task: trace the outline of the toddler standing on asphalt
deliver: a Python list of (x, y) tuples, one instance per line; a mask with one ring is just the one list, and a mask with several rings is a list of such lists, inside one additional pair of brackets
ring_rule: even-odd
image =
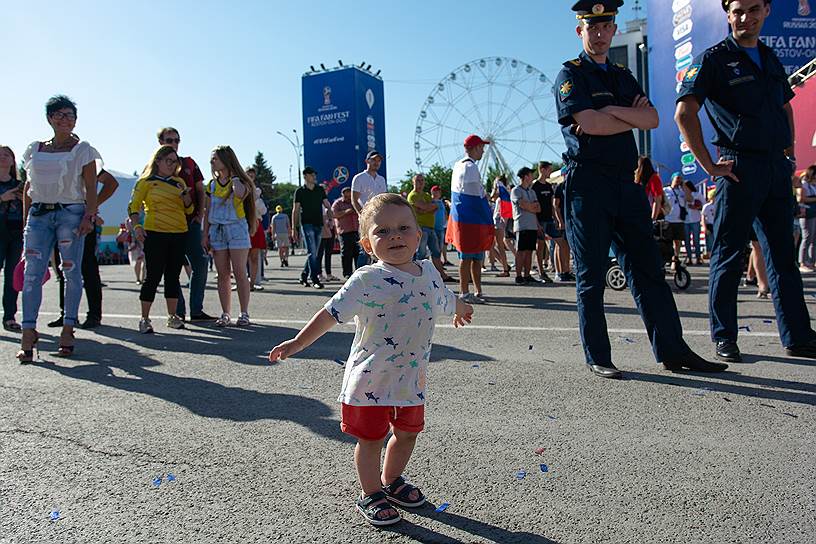
[[(427, 500), (420, 490), (403, 479), (402, 474), (412, 454), (418, 433), (423, 430), (426, 372), (435, 320), (442, 316), (454, 316), (453, 326), (462, 326), (471, 321), (472, 307), (459, 299), (445, 286), (439, 273), (429, 260), (412, 261), (422, 235), (411, 205), (398, 194), (384, 193), (372, 198), (364, 207), (360, 216), (360, 241), (363, 248), (378, 259), (377, 263), (361, 267), (293, 339), (279, 344), (269, 354), (270, 362), (285, 359), (308, 347), (336, 324), (355, 320), (356, 332), (346, 366), (341, 394), (341, 430), (357, 438), (354, 458), (362, 494), (355, 507), (374, 526), (392, 525), (402, 519), (391, 503), (406, 507), (419, 507)], [(390, 429), (393, 433), (387, 444), (382, 472), (379, 467), (382, 444)]]

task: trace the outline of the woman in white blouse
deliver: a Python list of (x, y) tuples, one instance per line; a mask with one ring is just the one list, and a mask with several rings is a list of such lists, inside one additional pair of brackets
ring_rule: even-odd
[(42, 280), (48, 265), (50, 254), (56, 244), (60, 254), (65, 282), (65, 314), (57, 355), (65, 357), (72, 355), (74, 350), (74, 332), (82, 290), (81, 262), (84, 246), (85, 235), (93, 229), (97, 208), (97, 160), (101, 161), (101, 156), (88, 142), (82, 141), (73, 133), (77, 116), (76, 104), (66, 96), (53, 96), (46, 104), (46, 117), (55, 134), (49, 141), (34, 141), (24, 153), (23, 158), (28, 177), (25, 189), (26, 201), (26, 222), (24, 230), (24, 248), (25, 270), (22, 295), (23, 333), (18, 359), (23, 363), (33, 361), (33, 351), (39, 338), (36, 327), (42, 296)]

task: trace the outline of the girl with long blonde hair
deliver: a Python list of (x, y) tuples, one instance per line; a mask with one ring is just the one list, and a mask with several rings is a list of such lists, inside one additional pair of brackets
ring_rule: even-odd
[(216, 320), (216, 326), (225, 327), (231, 324), (231, 296), (230, 273), (234, 275), (236, 281), (240, 308), (240, 314), (235, 324), (242, 327), (251, 325), (248, 310), (250, 291), (250, 285), (247, 273), (247, 261), (251, 243), (250, 238), (257, 228), (255, 201), (255, 184), (245, 172), (233, 150), (228, 146), (219, 146), (213, 150), (211, 157), (211, 168), (213, 176), (207, 187), (208, 203), (205, 216), (203, 244), (205, 249), (212, 252), (218, 275), (218, 292), (223, 314)]

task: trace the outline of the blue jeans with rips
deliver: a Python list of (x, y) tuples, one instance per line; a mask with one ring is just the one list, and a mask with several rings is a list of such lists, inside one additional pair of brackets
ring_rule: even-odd
[(24, 229), (24, 247), (25, 269), (22, 296), (23, 329), (35, 329), (42, 298), (42, 282), (53, 249), (56, 243), (61, 259), (61, 270), (65, 279), (65, 303), (63, 324), (67, 326), (75, 326), (78, 321), (78, 309), (82, 295), (83, 285), (81, 266), (85, 237), (79, 235), (79, 228), (85, 212), (85, 204), (69, 204), (60, 209), (50, 211), (42, 215), (34, 215), (35, 207), (29, 214), (27, 223)]
[(302, 275), (308, 277), (312, 283), (318, 281), (319, 268), (318, 253), (321, 239), (322, 225), (303, 224), (302, 228), (307, 254), (307, 258)]

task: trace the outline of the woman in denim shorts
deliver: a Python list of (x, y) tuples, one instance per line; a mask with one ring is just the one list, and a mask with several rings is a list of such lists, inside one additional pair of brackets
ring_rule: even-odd
[(247, 261), (251, 243), (250, 236), (255, 233), (257, 226), (254, 194), (255, 186), (240, 164), (233, 150), (228, 146), (219, 146), (211, 154), (211, 166), (213, 177), (208, 186), (207, 192), (209, 199), (205, 218), (203, 243), (205, 248), (212, 251), (218, 275), (218, 290), (222, 311), (220, 318), (216, 320), (216, 326), (225, 327), (231, 324), (231, 296), (230, 273), (235, 276), (240, 306), (240, 315), (236, 322), (238, 326), (250, 326), (248, 310), (250, 291), (250, 285), (247, 273)]
[(33, 362), (33, 350), (38, 340), (36, 325), (42, 298), (42, 282), (55, 244), (59, 250), (65, 282), (65, 312), (57, 355), (67, 357), (74, 353), (74, 332), (82, 291), (81, 260), (83, 255), (85, 235), (93, 229), (97, 208), (97, 161), (101, 161), (101, 156), (88, 142), (82, 141), (73, 133), (77, 117), (76, 104), (66, 96), (54, 96), (46, 103), (46, 117), (54, 132), (51, 140), (33, 142), (22, 156), (28, 177), (25, 189), (26, 220), (23, 233), (25, 266), (22, 299), (23, 320), (21, 348), (16, 357), (22, 363)]

